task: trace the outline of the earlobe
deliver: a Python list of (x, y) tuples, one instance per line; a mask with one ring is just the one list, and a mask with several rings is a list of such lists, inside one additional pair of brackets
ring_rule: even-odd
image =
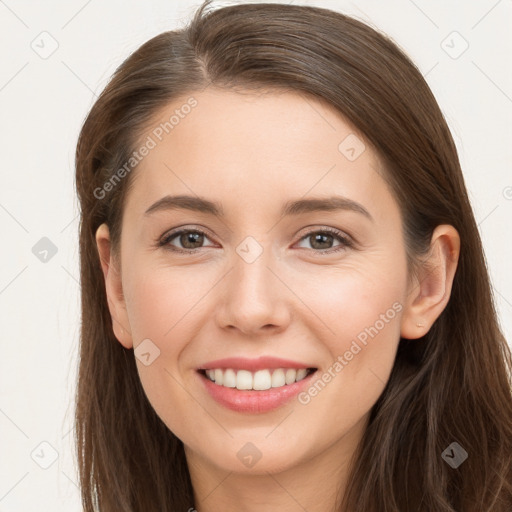
[(431, 249), (421, 268), (415, 283), (410, 287), (406, 301), (406, 307), (402, 317), (401, 326), (401, 337), (409, 339), (416, 339), (425, 335), (448, 304), (459, 257), (460, 247), (460, 238), (456, 229), (450, 225), (440, 225), (433, 231), (431, 242)]
[(100, 262), (104, 277), (108, 305), (110, 314), (112, 321), (112, 328), (115, 336), (120, 343), (126, 348), (133, 348), (133, 343), (131, 335), (122, 287), (121, 274), (117, 268), (114, 256), (111, 249), (110, 233), (107, 224), (103, 223), (98, 228), (95, 236)]

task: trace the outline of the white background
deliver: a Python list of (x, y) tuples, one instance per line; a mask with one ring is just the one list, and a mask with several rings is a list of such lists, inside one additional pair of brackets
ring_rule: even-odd
[[(0, 0), (0, 125), (1, 155), (0, 221), (2, 240), (0, 275), (0, 310), (2, 331), (0, 365), (0, 512), (51, 510), (55, 512), (81, 510), (74, 458), (72, 427), (79, 327), (79, 301), (77, 223), (77, 202), (74, 189), (74, 153), (77, 136), (83, 119), (115, 68), (142, 43), (158, 33), (183, 26), (201, 1), (48, 0), (44, 2)], [(321, 1), (297, 1), (293, 3), (326, 7), (356, 16), (386, 33), (409, 54), (426, 77), (450, 125), (459, 153), (472, 205), (482, 235), (501, 323), (508, 341), (512, 340), (512, 288), (510, 222), (512, 215), (512, 75), (510, 63), (512, 52), (512, 0), (478, 0), (464, 3), (453, 0)], [(44, 264), (32, 252), (32, 248), (42, 237), (48, 237), (59, 251)], [(51, 37), (59, 44), (57, 50), (44, 60), (30, 46), (51, 48)], [(457, 58), (450, 57), (464, 49), (464, 39), (470, 47)], [(52, 453), (58, 458), (45, 470), (40, 465), (52, 463)]]

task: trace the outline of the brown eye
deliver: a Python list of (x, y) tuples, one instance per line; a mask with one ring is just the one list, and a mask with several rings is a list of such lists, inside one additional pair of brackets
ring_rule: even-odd
[(202, 244), (204, 239), (204, 235), (200, 233), (196, 232), (186, 232), (179, 235), (178, 239), (183, 248), (190, 249), (194, 249), (200, 247)]
[(318, 234), (309, 235), (310, 244), (314, 249), (318, 249), (322, 250), (331, 248), (333, 241), (333, 236), (329, 234), (317, 233)]
[[(173, 251), (186, 253), (188, 252), (192, 252), (203, 247), (205, 240), (209, 240), (205, 233), (199, 230), (184, 229), (171, 233), (165, 236), (161, 241), (159, 245)], [(176, 242), (180, 245), (176, 246), (172, 241)]]
[[(301, 238), (301, 242), (307, 241), (313, 251), (321, 253), (333, 253), (353, 246), (353, 245), (350, 239), (340, 231), (332, 229), (321, 229), (323, 230), (312, 231)], [(337, 239), (338, 243), (337, 245), (333, 245)]]

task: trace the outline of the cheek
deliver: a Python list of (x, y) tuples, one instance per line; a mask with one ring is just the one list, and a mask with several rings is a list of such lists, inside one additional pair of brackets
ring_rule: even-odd
[(192, 271), (183, 268), (157, 267), (147, 265), (139, 273), (135, 270), (126, 280), (123, 284), (130, 326), (135, 346), (144, 338), (150, 338), (157, 344), (162, 351), (179, 351), (181, 347), (186, 341), (185, 332), (196, 327), (198, 323), (197, 315), (201, 312), (204, 302), (200, 299), (205, 296), (215, 281), (213, 276), (211, 280), (203, 270)]
[[(173, 413), (177, 409), (192, 407), (190, 395), (185, 391), (186, 387), (180, 365), (183, 353), (209, 318), (205, 310), (207, 303), (206, 297), (218, 278), (213, 269), (211, 271), (178, 267), (172, 268), (147, 261), (139, 264), (131, 263), (123, 277), (123, 287), (129, 322), (140, 380), (148, 398), (157, 413), (167, 424), (170, 417), (173, 423), (169, 428), (180, 431), (181, 415)], [(150, 364), (146, 366), (137, 356), (139, 352), (137, 348), (143, 341), (152, 351)]]
[[(383, 334), (384, 339), (392, 329), (395, 334), (400, 331), (397, 327), (401, 309), (406, 282), (405, 272), (400, 271), (401, 266), (399, 262), (386, 264), (383, 258), (379, 261), (352, 262), (336, 269), (325, 271), (316, 271), (315, 275), (299, 273), (295, 276), (294, 286), (307, 305), (310, 313), (303, 316), (301, 320), (308, 319), (310, 328), (317, 333), (325, 332), (325, 336), (323, 340), (330, 348), (331, 353), (338, 355), (348, 349), (346, 342), (357, 338), (363, 343), (367, 337)], [(372, 331), (369, 335), (367, 328)]]
[[(146, 266), (144, 272), (134, 273), (126, 279), (126, 291), (125, 296), (130, 327), (134, 344), (137, 368), (141, 384), (148, 399), (157, 414), (171, 431), (180, 437), (191, 435), (197, 422), (187, 422), (187, 412), (194, 410), (197, 404), (186, 391), (187, 387), (179, 368), (180, 357), (201, 324), (197, 316), (201, 310), (199, 299), (207, 292), (199, 287), (205, 286), (205, 280), (191, 278), (193, 272), (182, 272), (178, 269), (151, 268)], [(136, 355), (143, 352), (136, 349), (143, 339), (151, 354), (151, 362), (147, 365)]]
[(326, 367), (322, 368), (312, 386), (298, 402), (305, 404), (315, 401), (315, 407), (324, 408), (338, 412), (334, 417), (356, 420), (370, 409), (383, 391), (392, 369), (400, 337), (400, 323), (403, 307), (402, 303), (406, 276), (400, 272), (401, 267), (398, 261), (393, 265), (387, 265), (381, 259), (379, 264), (347, 267), (335, 274), (331, 272), (329, 279), (305, 279), (296, 283), (304, 297), (308, 298), (307, 304), (312, 313), (307, 316), (309, 320), (308, 329), (315, 333), (329, 353)]

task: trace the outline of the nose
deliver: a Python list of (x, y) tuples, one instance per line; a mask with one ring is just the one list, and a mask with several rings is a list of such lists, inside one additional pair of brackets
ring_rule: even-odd
[(290, 291), (283, 282), (276, 265), (272, 264), (270, 250), (265, 250), (252, 263), (235, 253), (231, 271), (225, 276), (216, 316), (218, 325), (223, 329), (239, 332), (248, 335), (265, 335), (278, 333), (286, 329), (290, 321)]

